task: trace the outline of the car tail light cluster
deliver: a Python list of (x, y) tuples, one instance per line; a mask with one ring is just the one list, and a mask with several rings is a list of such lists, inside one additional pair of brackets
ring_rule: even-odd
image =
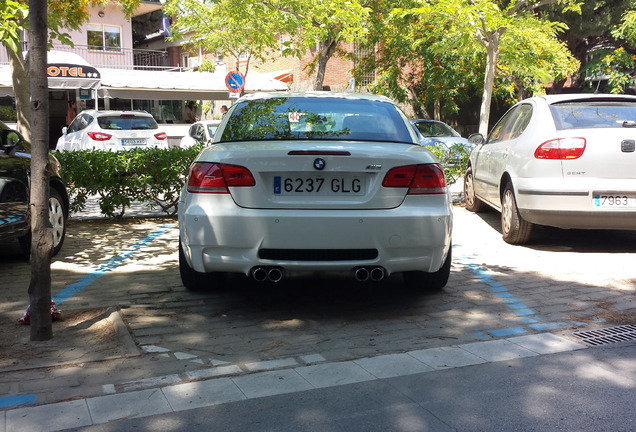
[(106, 141), (111, 139), (112, 135), (106, 133), (98, 132), (88, 132), (87, 135), (92, 139), (96, 141)]
[(420, 165), (412, 165), (397, 167), (390, 170), (386, 175), (382, 184), (385, 187), (409, 188), (407, 195), (436, 194), (442, 194), (446, 193), (446, 184), (443, 170), (439, 164), (424, 164)]
[(154, 137), (159, 140), (166, 140), (167, 138), (167, 134), (165, 132), (162, 132), (155, 134)]
[(584, 152), (586, 146), (586, 142), (585, 138), (579, 137), (574, 138), (564, 138), (556, 139), (544, 142), (536, 149), (534, 154), (535, 158), (540, 159), (571, 160), (579, 158)]
[(255, 181), (251, 173), (247, 168), (239, 166), (207, 162), (196, 162), (191, 167), (187, 190), (192, 193), (212, 193), (225, 194), (229, 193), (229, 187), (249, 187), (255, 185)]

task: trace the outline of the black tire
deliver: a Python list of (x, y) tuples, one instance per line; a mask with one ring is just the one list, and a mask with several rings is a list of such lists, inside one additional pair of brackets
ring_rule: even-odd
[(514, 191), (511, 183), (507, 183), (504, 189), (501, 200), (502, 207), (501, 210), (501, 223), (502, 235), (505, 242), (517, 245), (527, 243), (531, 237), (534, 225), (523, 219), (519, 213), (514, 194)]
[[(60, 251), (64, 243), (67, 224), (68, 211), (61, 196), (57, 190), (50, 188), (49, 207), (49, 220), (52, 226), (53, 234), (53, 256), (57, 255)], [(19, 238), (18, 237), (21, 249), (25, 257), (30, 257), (31, 241), (31, 233), (29, 230), (29, 233)]]
[(447, 283), (450, 275), (452, 260), (452, 245), (443, 264), (438, 271), (430, 273), (429, 272), (417, 271), (404, 272), (403, 276), (406, 284), (409, 288), (419, 290), (424, 290), (428, 292), (437, 292), (443, 289)]
[(464, 177), (464, 193), (465, 205), (466, 209), (470, 211), (475, 213), (480, 212), (486, 209), (487, 205), (482, 201), (476, 197), (474, 189), (474, 179), (472, 173), (472, 169), (468, 168)]
[(225, 280), (226, 274), (221, 272), (203, 273), (198, 272), (190, 267), (185, 257), (181, 244), (181, 240), (179, 238), (179, 267), (182, 283), (186, 289), (193, 291), (200, 291), (212, 289), (218, 290), (222, 288)]

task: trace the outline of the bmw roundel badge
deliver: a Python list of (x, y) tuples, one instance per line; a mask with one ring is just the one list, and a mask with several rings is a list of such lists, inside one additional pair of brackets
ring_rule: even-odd
[(315, 169), (320, 170), (324, 169), (324, 168), (326, 164), (324, 160), (320, 158), (318, 158), (314, 160), (313, 165)]

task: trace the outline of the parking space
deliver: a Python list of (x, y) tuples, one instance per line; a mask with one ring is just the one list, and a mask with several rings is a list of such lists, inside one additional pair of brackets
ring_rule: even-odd
[[(14, 324), (28, 304), (29, 267), (3, 250), (0, 271), (3, 301), (0, 318), (16, 335), (15, 340), (2, 339), (8, 347), (0, 365), (3, 381), (9, 383), (5, 394), (23, 394), (38, 388), (38, 403), (61, 400), (60, 383), (72, 376), (74, 391), (64, 387), (65, 397), (101, 395), (223, 375), (390, 355), (549, 332), (568, 338), (577, 329), (636, 323), (636, 279), (632, 265), (636, 251), (636, 233), (542, 230), (539, 240), (528, 246), (511, 246), (502, 241), (496, 213), (473, 214), (455, 207), (454, 259), (450, 281), (442, 292), (431, 294), (405, 290), (398, 274), (380, 283), (359, 283), (339, 275), (305, 275), (273, 284), (258, 283), (241, 277), (232, 277), (225, 290), (192, 293), (181, 286), (177, 261), (177, 229), (175, 219), (133, 219), (118, 223), (99, 221), (71, 221), (64, 250), (54, 259), (52, 291), (64, 317), (74, 317), (96, 310), (86, 321), (54, 323), (54, 341), (32, 348), (27, 344), (28, 328)], [(136, 344), (136, 354), (122, 349), (122, 325), (125, 337)], [(25, 379), (26, 367), (39, 373), (38, 383)], [(120, 323), (119, 333), (99, 322)], [(82, 338), (83, 349), (71, 337)]]

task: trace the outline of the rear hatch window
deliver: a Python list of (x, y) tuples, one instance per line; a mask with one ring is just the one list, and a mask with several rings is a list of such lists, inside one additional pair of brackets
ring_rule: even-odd
[(598, 128), (631, 128), (636, 127), (636, 103), (632, 101), (610, 100), (577, 100), (563, 103), (553, 104), (550, 108), (558, 130)]
[(158, 126), (156, 122), (152, 117), (129, 115), (122, 115), (118, 116), (102, 116), (97, 118), (98, 124), (100, 128), (108, 130), (147, 130), (158, 129)]
[(365, 101), (361, 104), (359, 100), (340, 98), (326, 98), (278, 97), (270, 99), (248, 100), (239, 103), (233, 111), (221, 136), (221, 142), (267, 140), (333, 140), (403, 142), (412, 144), (412, 139), (405, 122), (394, 105), (380, 101)]

